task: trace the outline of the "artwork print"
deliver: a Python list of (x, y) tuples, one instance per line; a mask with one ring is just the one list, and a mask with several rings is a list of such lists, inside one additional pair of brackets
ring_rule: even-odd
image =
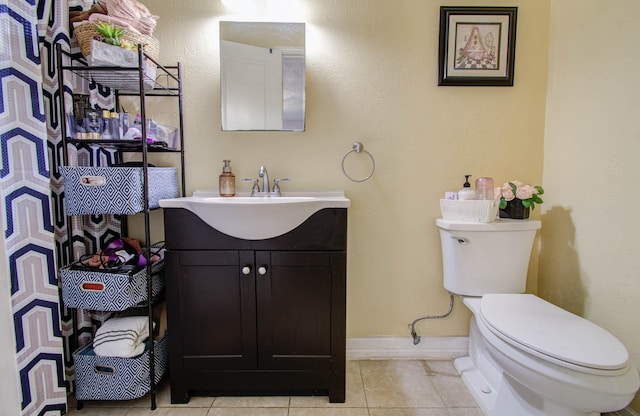
[(512, 86), (514, 77), (514, 67), (517, 7), (500, 8), (496, 7), (441, 7), (440, 22), (439, 65), (438, 85), (445, 86)]
[(461, 70), (470, 69), (476, 69), (497, 70), (499, 66), (499, 58), (498, 53), (502, 23), (458, 23), (456, 26), (455, 46), (456, 54), (454, 65), (455, 69)]

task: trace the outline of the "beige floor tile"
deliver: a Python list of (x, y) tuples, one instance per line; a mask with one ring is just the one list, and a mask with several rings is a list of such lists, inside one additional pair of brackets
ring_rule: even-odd
[(368, 408), (293, 408), (289, 410), (289, 416), (369, 416)]
[[(128, 404), (129, 407), (140, 408), (150, 408), (151, 404), (151, 396), (148, 394), (140, 398), (129, 401)], [(159, 394), (163, 385), (161, 385), (156, 388), (156, 406), (158, 406), (159, 398)]]
[(449, 408), (449, 415), (452, 416), (485, 416), (482, 410), (481, 409), (476, 407), (477, 408)]
[(425, 368), (444, 403), (446, 407), (463, 408), (472, 408), (477, 407), (476, 402), (457, 373), (453, 365), (452, 361), (429, 361), (424, 363)]
[(78, 410), (74, 407), (69, 407), (66, 415), (73, 416), (126, 416), (129, 409), (125, 407), (121, 408), (93, 407), (95, 408), (83, 408), (82, 410)]
[(441, 408), (432, 408), (428, 409), (422, 408), (415, 408), (393, 409), (378, 408), (376, 409), (370, 409), (369, 416), (450, 416), (447, 409)]
[(154, 410), (138, 408), (132, 408), (125, 416), (207, 416), (210, 409), (208, 408), (158, 408)]
[(222, 407), (231, 407), (254, 408), (262, 407), (263, 408), (289, 408), (289, 397), (257, 396), (246, 397), (222, 396), (215, 399), (213, 403), (213, 408)]
[(422, 361), (406, 360), (396, 360), (394, 361), (361, 361), (360, 364), (367, 402), (369, 408), (438, 408), (444, 407), (444, 402), (440, 397), (430, 377), (429, 377)]
[(346, 403), (329, 403), (328, 396), (298, 396), (290, 397), (270, 396), (240, 397), (228, 396), (218, 397), (192, 396), (188, 404), (170, 404), (170, 384), (166, 381), (158, 386), (156, 394), (157, 410), (150, 410), (150, 396), (128, 401), (85, 401), (83, 410), (77, 411), (73, 395), (68, 399), (69, 415), (74, 416), (484, 416), (454, 368), (451, 361), (391, 360), (385, 361), (347, 361), (346, 378)]
[(294, 408), (303, 407), (309, 408), (316, 407), (339, 407), (362, 408), (367, 407), (362, 379), (360, 372), (360, 365), (358, 361), (347, 361), (346, 370), (346, 394), (345, 403), (330, 403), (328, 396), (297, 396), (291, 397), (290, 407)]
[(157, 394), (156, 398), (158, 407), (194, 407), (207, 408), (211, 407), (216, 397), (202, 396), (190, 396), (188, 403), (184, 404), (171, 404), (170, 387), (170, 383), (162, 383), (158, 388)]
[(288, 412), (288, 408), (211, 408), (207, 414), (207, 416), (287, 416)]
[(429, 375), (436, 374), (450, 376), (455, 377), (459, 377), (459, 375), (453, 364), (453, 361), (449, 360), (430, 360), (425, 362), (427, 366), (426, 365), (425, 369)]

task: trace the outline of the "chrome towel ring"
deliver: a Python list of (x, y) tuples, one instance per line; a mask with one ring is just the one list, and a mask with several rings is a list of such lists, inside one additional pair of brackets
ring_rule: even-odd
[[(375, 159), (368, 151), (364, 150), (363, 144), (360, 142), (354, 142), (352, 150), (348, 152), (345, 155), (342, 160), (342, 170), (345, 176), (349, 179), (354, 182), (363, 182), (369, 179), (374, 174), (375, 170)], [(364, 153), (369, 156), (371, 160), (372, 166), (371, 172), (365, 177), (361, 179), (355, 179), (348, 174), (345, 169), (345, 161), (351, 153)]]

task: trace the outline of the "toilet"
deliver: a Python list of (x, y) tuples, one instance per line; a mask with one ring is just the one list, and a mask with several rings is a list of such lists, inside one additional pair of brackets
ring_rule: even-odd
[(472, 312), (469, 340), (469, 355), (455, 360), (454, 364), (468, 388), (485, 413), (490, 416), (599, 416), (601, 412), (615, 411), (623, 408), (629, 404), (640, 387), (640, 377), (623, 344), (607, 331), (591, 322), (568, 312), (534, 295), (524, 294), (530, 254), (536, 231), (541, 225), (540, 221), (498, 220), (488, 223), (468, 223), (439, 219), (435, 222), (439, 229), (442, 247), (444, 287), (451, 293), (462, 297), (464, 305)]

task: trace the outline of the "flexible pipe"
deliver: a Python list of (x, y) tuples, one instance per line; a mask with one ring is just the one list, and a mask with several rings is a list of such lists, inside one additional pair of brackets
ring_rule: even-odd
[(450, 303), (448, 311), (444, 314), (440, 315), (429, 315), (417, 318), (409, 325), (413, 339), (414, 346), (420, 342), (421, 338), (417, 333), (415, 327), (416, 323), (422, 320), (429, 319), (440, 319), (448, 317), (452, 313), (454, 305), (454, 295), (450, 293)]

